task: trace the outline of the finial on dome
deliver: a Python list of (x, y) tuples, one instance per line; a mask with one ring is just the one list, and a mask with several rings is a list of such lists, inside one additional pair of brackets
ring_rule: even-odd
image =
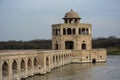
[(72, 11), (73, 11), (73, 9), (69, 10)]

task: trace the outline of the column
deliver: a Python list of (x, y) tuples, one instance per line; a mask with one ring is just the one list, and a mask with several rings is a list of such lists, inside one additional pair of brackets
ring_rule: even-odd
[(17, 80), (21, 80), (21, 70), (20, 66), (21, 62), (21, 59), (18, 59), (17, 62)]
[(34, 74), (34, 58), (33, 56), (31, 60), (32, 64), (31, 62), (32, 66), (32, 69), (31, 76), (35, 75)]
[(9, 59), (8, 66), (8, 72), (9, 70), (8, 77), (9, 77), (8, 80), (13, 80), (12, 77), (12, 61), (13, 60)]
[(28, 63), (27, 65), (28, 61), (28, 58), (25, 58), (24, 62), (25, 60), (25, 78), (28, 77)]

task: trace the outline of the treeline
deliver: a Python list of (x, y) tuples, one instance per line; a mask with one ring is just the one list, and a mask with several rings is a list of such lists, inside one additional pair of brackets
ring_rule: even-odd
[[(37, 40), (23, 41), (0, 41), (0, 50), (9, 49), (51, 49), (52, 47), (52, 41), (50, 40), (41, 40), (37, 39)], [(120, 38), (117, 38), (113, 36), (111, 36), (107, 38), (100, 37), (102, 38), (97, 38), (92, 40), (92, 44), (93, 48), (109, 48), (113, 47), (119, 49), (120, 49)]]
[(116, 48), (120, 48), (120, 38), (116, 38), (115, 36), (111, 36), (107, 38), (101, 37), (102, 38), (93, 39), (92, 44), (93, 48), (108, 48), (112, 47)]
[(50, 41), (52, 40), (40, 40), (36, 39), (38, 40), (24, 41), (13, 41), (15, 40), (9, 41), (0, 41), (0, 50), (9, 49), (51, 49), (52, 42)]

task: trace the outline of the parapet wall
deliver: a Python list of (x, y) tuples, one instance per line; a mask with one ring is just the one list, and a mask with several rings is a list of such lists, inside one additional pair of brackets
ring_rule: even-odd
[(106, 54), (106, 49), (94, 49), (90, 50), (72, 50), (71, 55), (72, 53), (72, 62), (74, 63), (78, 63), (91, 62), (105, 62), (107, 57)]

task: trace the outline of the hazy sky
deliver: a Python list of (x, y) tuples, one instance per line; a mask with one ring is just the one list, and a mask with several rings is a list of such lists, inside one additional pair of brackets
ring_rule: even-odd
[(63, 18), (65, 14), (65, 13), (72, 9), (78, 13), (82, 19), (81, 22), (86, 23), (90, 23), (94, 26), (92, 27), (93, 32), (92, 34), (94, 38), (97, 37), (107, 37), (113, 35), (117, 37), (120, 37), (120, 0), (0, 0), (0, 41), (13, 40), (24, 40), (43, 39), (51, 39), (51, 26), (52, 24), (63, 23), (62, 17)]

